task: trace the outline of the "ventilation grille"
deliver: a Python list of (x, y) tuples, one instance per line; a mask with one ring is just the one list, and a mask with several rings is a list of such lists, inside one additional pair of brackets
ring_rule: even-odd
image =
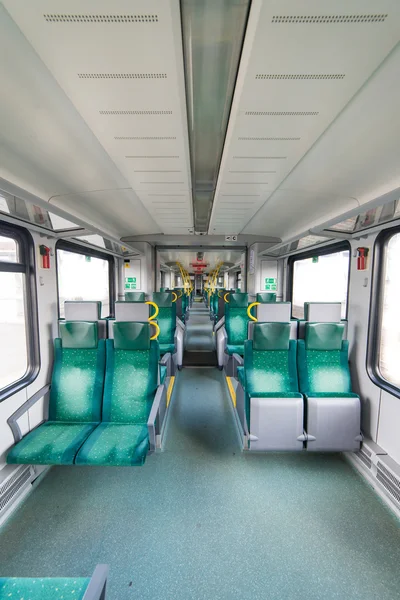
[(255, 79), (260, 80), (339, 80), (344, 79), (345, 75), (343, 74), (256, 74)]
[(320, 113), (317, 111), (306, 111), (300, 112), (292, 111), (288, 112), (284, 111), (246, 111), (245, 114), (247, 116), (316, 116)]
[(356, 453), (357, 457), (370, 469), (371, 469), (372, 463), (371, 459), (367, 456), (365, 454), (363, 451), (360, 451)]
[(239, 137), (238, 140), (243, 141), (296, 141), (300, 140), (300, 137)]
[(377, 472), (377, 479), (385, 488), (391, 496), (395, 499), (398, 504), (400, 504), (400, 490), (395, 488), (390, 483), (383, 473), (379, 470)]
[(277, 15), (273, 16), (271, 22), (277, 24), (277, 23), (286, 24), (325, 24), (334, 23), (338, 24), (345, 23), (366, 23), (383, 22), (387, 18), (388, 14), (366, 14), (364, 15), (336, 15), (294, 16), (290, 15), (288, 16)]
[(157, 136), (115, 136), (114, 139), (117, 140), (176, 140), (176, 136), (163, 136), (165, 137)]
[(43, 17), (47, 22), (56, 23), (68, 22), (69, 23), (122, 23), (120, 24), (129, 23), (151, 23), (158, 22), (158, 15), (154, 14), (147, 14), (145, 15), (141, 14), (109, 15), (91, 14), (44, 14)]
[(157, 111), (145, 110), (100, 110), (99, 113), (101, 115), (172, 115), (172, 110), (163, 111), (161, 110)]
[(390, 480), (392, 484), (398, 488), (400, 493), (400, 480), (396, 477), (379, 461), (378, 460), (377, 467), (378, 471), (382, 471), (383, 474)]
[(78, 77), (81, 79), (166, 79), (168, 74), (164, 73), (78, 73)]
[(12, 500), (20, 491), (24, 487), (26, 483), (30, 481), (32, 476), (31, 468), (23, 466), (16, 470), (10, 478), (8, 478), (4, 484), (0, 486), (0, 513), (4, 511), (8, 506)]

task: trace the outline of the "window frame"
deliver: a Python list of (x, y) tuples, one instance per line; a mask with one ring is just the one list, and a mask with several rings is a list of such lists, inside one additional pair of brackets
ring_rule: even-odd
[(349, 298), (349, 294), (351, 271), (351, 262), (352, 251), (350, 242), (346, 240), (326, 246), (317, 250), (312, 250), (312, 248), (300, 253), (292, 255), (288, 259), (287, 267), (288, 271), (286, 297), (291, 303), (291, 318), (294, 319), (293, 314), (293, 289), (294, 267), (295, 261), (337, 253), (343, 251), (349, 251), (349, 263), (347, 283), (346, 305), (345, 320), (348, 318)]
[(58, 268), (58, 258), (57, 251), (61, 250), (105, 260), (109, 263), (108, 275), (109, 283), (109, 298), (110, 314), (106, 318), (114, 318), (115, 308), (116, 289), (115, 280), (115, 257), (107, 253), (83, 246), (77, 243), (59, 239), (55, 246), (57, 295), (57, 308), (58, 320), (60, 317), (59, 277)]
[(386, 380), (381, 373), (379, 367), (379, 353), (381, 338), (381, 329), (383, 310), (384, 287), (386, 266), (386, 260), (389, 240), (395, 235), (400, 233), (400, 226), (383, 229), (377, 236), (375, 240), (371, 270), (371, 284), (369, 314), (366, 360), (366, 369), (369, 377), (374, 384), (396, 397), (400, 399), (400, 388)]
[(18, 245), (19, 249), (19, 262), (15, 263), (9, 262), (0, 262), (1, 265), (0, 272), (22, 273), (24, 276), (24, 302), (25, 320), (27, 339), (27, 369), (23, 377), (11, 383), (0, 390), (0, 403), (29, 385), (37, 378), (40, 370), (40, 353), (39, 330), (36, 274), (35, 245), (31, 234), (28, 229), (15, 225), (10, 224), (0, 220), (0, 235), (14, 239)]

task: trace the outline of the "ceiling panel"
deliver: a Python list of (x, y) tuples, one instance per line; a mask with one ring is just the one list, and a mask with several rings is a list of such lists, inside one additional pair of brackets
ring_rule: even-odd
[[(400, 6), (397, 0), (382, 0), (377, 11), (376, 2), (371, 0), (341, 0), (334, 3), (317, 0), (303, 0), (300, 11), (298, 0), (253, 0), (242, 56), (209, 230), (213, 234), (239, 233), (270, 197), (399, 41), (400, 21)], [(280, 236), (284, 234), (284, 223), (269, 221), (269, 232)], [(252, 231), (265, 232), (260, 223), (252, 225)], [(301, 199), (297, 198), (298, 210), (302, 212)], [(270, 212), (266, 208), (264, 226)], [(292, 207), (284, 205), (284, 211)]]
[[(29, 4), (22, 0), (5, 0), (4, 4), (14, 20), (119, 169), (164, 233), (174, 232), (177, 228), (191, 228), (193, 223), (192, 215), (190, 171), (179, 3), (175, 0), (119, 0), (112, 2), (105, 0), (86, 0), (84, 6), (80, 0), (38, 0)], [(183, 219), (181, 212), (175, 224), (164, 219), (156, 205), (147, 203), (148, 195), (159, 191), (184, 194), (187, 210)], [(170, 215), (176, 212), (171, 208)]]
[[(232, 266), (240, 262), (242, 254), (242, 252), (235, 250), (205, 251), (202, 248), (203, 256), (202, 262), (209, 263), (205, 271), (207, 273), (213, 269), (221, 260), (227, 265)], [(191, 271), (191, 263), (196, 262), (197, 252), (195, 251), (172, 250), (163, 250), (159, 252), (160, 257), (162, 264), (167, 264), (167, 266), (172, 267), (179, 261), (188, 271)]]

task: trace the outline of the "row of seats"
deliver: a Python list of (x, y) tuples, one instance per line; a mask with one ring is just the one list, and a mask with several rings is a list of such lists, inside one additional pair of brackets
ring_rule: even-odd
[(360, 447), (360, 428), (361, 406), (359, 397), (352, 393), (348, 359), (348, 341), (343, 339), (344, 323), (305, 323), (305, 339), (299, 340), (291, 339), (291, 322), (283, 323), (254, 323), (253, 339), (245, 341), (243, 365), (237, 368), (238, 382), (236, 393), (236, 404), (250, 450), (301, 450), (305, 448), (311, 451), (357, 451)]
[(7, 462), (13, 464), (65, 465), (70, 464), (124, 466), (142, 465), (149, 450), (155, 450), (167, 407), (167, 389), (161, 382), (165, 379), (166, 359), (162, 361), (162, 374), (159, 363), (160, 354), (158, 341), (150, 339), (154, 336), (152, 323), (123, 322), (113, 322), (113, 339), (99, 339), (97, 322), (75, 321), (66, 321), (59, 324), (60, 337), (54, 341), (54, 362), (50, 392), (48, 420), (22, 438), (17, 421), (40, 396), (34, 397), (9, 418), (8, 422), (18, 443), (8, 453)]

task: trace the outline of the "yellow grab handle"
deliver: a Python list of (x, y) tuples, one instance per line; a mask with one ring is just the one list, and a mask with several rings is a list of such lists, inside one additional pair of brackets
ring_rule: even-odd
[(217, 292), (218, 298), (222, 298), (223, 296), (220, 295), (221, 291), (221, 290)]
[(156, 318), (159, 313), (159, 308), (157, 304), (151, 301), (146, 301), (145, 303), (155, 308), (155, 313), (148, 318), (148, 320), (149, 322)]
[(172, 295), (176, 297), (172, 299), (172, 301), (173, 303), (177, 301), (178, 297), (176, 293), (174, 292), (172, 292)]
[[(178, 290), (179, 293), (180, 291), (180, 296), (177, 296), (177, 299), (181, 298), (183, 295), (183, 291), (182, 290)], [(173, 293), (175, 293), (174, 291)]]
[(151, 321), (150, 320), (149, 324), (154, 326), (155, 328), (156, 326), (156, 332), (151, 338), (150, 336), (150, 340), (156, 340), (160, 333), (160, 328), (157, 322)]
[(227, 303), (229, 303), (229, 299), (228, 301), (227, 296), (228, 296), (230, 292), (226, 292), (228, 293), (225, 293), (224, 297), (224, 301)]
[(247, 313), (248, 317), (252, 320), (256, 322), (259, 320), (251, 314), (251, 308), (260, 304), (260, 302), (253, 302), (248, 306)]

